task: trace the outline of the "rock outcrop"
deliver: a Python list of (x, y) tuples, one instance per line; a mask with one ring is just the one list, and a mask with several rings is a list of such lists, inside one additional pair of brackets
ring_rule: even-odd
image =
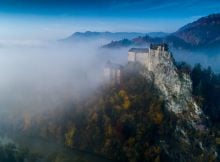
[[(133, 53), (129, 52), (130, 59), (133, 54), (135, 59), (134, 60), (141, 63), (146, 69), (144, 75), (156, 85), (160, 92), (162, 97), (165, 101), (165, 107), (170, 113), (174, 113), (178, 120), (177, 124), (175, 126), (175, 132), (173, 132), (176, 137), (175, 141), (179, 141), (180, 145), (183, 143), (189, 148), (196, 144), (202, 152), (208, 155), (213, 155), (215, 158), (215, 146), (207, 144), (203, 137), (207, 137), (211, 137), (209, 135), (210, 131), (205, 124), (207, 119), (200, 108), (197, 104), (193, 98), (192, 93), (192, 82), (189, 74), (182, 72), (178, 71), (173, 57), (166, 44), (160, 44), (158, 45), (151, 45), (149, 52), (142, 52), (143, 56), (140, 57), (141, 53)], [(189, 132), (193, 132), (198, 135), (196, 140), (196, 135), (192, 136)], [(168, 151), (167, 155), (168, 154), (173, 154)], [(141, 57), (141, 60), (137, 59)], [(202, 133), (202, 137), (200, 136)], [(210, 142), (212, 139), (210, 138)], [(190, 158), (193, 159), (193, 157)]]
[[(171, 53), (170, 53), (166, 44), (159, 44), (161, 45), (157, 45), (151, 46), (148, 52), (142, 52), (143, 57), (138, 56), (142, 53), (137, 53), (140, 54), (134, 53), (133, 53), (135, 57), (136, 57), (134, 60), (139, 62), (145, 66), (146, 68), (146, 75), (150, 76), (149, 80), (150, 78), (154, 82), (161, 92), (166, 101), (166, 105), (167, 109), (175, 113), (176, 114), (181, 114), (185, 111), (191, 110), (189, 111), (193, 114), (190, 115), (199, 116), (201, 113), (201, 111), (194, 100), (193, 101), (192, 92), (192, 83), (189, 75), (185, 73), (179, 73), (175, 65), (175, 62), (173, 58)], [(131, 57), (132, 53), (129, 53)]]

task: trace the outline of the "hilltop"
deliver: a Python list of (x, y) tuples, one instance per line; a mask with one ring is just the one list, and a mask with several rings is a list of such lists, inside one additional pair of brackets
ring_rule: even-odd
[(191, 45), (197, 47), (213, 47), (217, 45), (220, 45), (220, 14), (213, 14), (206, 17), (203, 17), (194, 22), (191, 23), (184, 26), (177, 31), (178, 32), (173, 33), (173, 35)]
[[(144, 37), (139, 37), (129, 40), (130, 42), (130, 46), (141, 46), (144, 44), (149, 43), (147, 44), (163, 42), (168, 44), (172, 47), (178, 49), (200, 50), (214, 50), (219, 49), (220, 45), (220, 14), (213, 14), (208, 16), (199, 19), (182, 27), (178, 30), (177, 31), (166, 36), (161, 38), (150, 37), (149, 35), (145, 35)], [(103, 47), (108, 48), (114, 48), (127, 47), (127, 45), (124, 45), (122, 41), (112, 41), (112, 42), (108, 44), (103, 46)]]

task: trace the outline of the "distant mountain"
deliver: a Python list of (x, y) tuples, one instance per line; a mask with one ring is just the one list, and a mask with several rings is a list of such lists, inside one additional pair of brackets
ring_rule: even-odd
[(180, 38), (179, 38), (172, 34), (169, 35), (164, 37), (152, 37), (148, 35), (141, 37), (134, 38), (130, 40), (129, 39), (125, 39), (117, 41), (111, 41), (111, 42), (107, 44), (102, 46), (104, 48), (119, 48), (130, 47), (134, 46), (137, 47), (146, 46), (146, 44), (159, 43), (165, 43), (169, 44), (170, 47), (178, 48), (189, 49), (193, 47), (191, 44), (186, 42)]
[(114, 32), (116, 33), (110, 32), (97, 32), (87, 31), (85, 32), (76, 32), (67, 38), (62, 40), (65, 41), (78, 41), (83, 40), (81, 41), (89, 40), (100, 39), (113, 40), (128, 39), (132, 39), (136, 37), (143, 36), (147, 33), (130, 32)]
[[(146, 34), (146, 33), (132, 32), (114, 32), (116, 33), (110, 32), (97, 32), (87, 31), (85, 32), (76, 32), (70, 36), (64, 39), (61, 40), (64, 41), (68, 41), (66, 42), (77, 41), (82, 41), (98, 39), (114, 40), (114, 41), (118, 40), (122, 40), (131, 39), (138, 37), (144, 37)], [(151, 33), (147, 33), (148, 35), (153, 38), (157, 37), (161, 38), (167, 36), (168, 34), (169, 33), (159, 32), (149, 32)]]
[(151, 37), (159, 37), (159, 38), (168, 36), (170, 33), (160, 32), (150, 32), (146, 34), (149, 35)]
[[(163, 37), (153, 37), (149, 35), (135, 38), (131, 40), (130, 41), (130, 46), (141, 46), (145, 43), (152, 43), (163, 42), (168, 44), (172, 47), (177, 48), (196, 50), (213, 49), (219, 49), (220, 47), (220, 14), (213, 14), (206, 17), (201, 18), (196, 21), (186, 25), (181, 28), (177, 31), (173, 33), (167, 35)], [(120, 47), (118, 44), (119, 43), (114, 41), (102, 47), (105, 47), (110, 48), (108, 47), (114, 48), (114, 45), (117, 44), (116, 48), (123, 47), (127, 47), (127, 45), (125, 46), (122, 43)]]
[(220, 45), (220, 14), (213, 14), (206, 17), (201, 18), (198, 20), (192, 23), (185, 25), (176, 32), (172, 34), (177, 37), (194, 46), (203, 47), (208, 47), (218, 45), (216, 44)]
[(147, 42), (148, 44), (153, 43), (160, 43), (162, 38), (156, 37), (151, 37), (148, 35), (146, 35), (142, 37), (140, 36), (131, 40), (127, 39), (125, 39), (117, 41), (112, 41), (112, 42), (108, 44), (103, 46), (105, 48), (119, 48), (123, 47), (136, 46), (146, 46)]

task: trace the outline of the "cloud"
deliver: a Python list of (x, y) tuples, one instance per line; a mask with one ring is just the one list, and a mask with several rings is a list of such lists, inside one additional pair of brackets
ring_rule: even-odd
[(17, 47), (32, 48), (36, 47), (36, 48), (40, 47), (44, 47), (49, 42), (37, 40), (6, 40), (0, 39), (0, 48), (13, 48)]
[(122, 59), (121, 55), (122, 51), (111, 51), (99, 49), (96, 41), (91, 42), (67, 44), (63, 44), (51, 42), (44, 45), (37, 45), (33, 48), (33, 42), (18, 44), (14, 42), (5, 46), (0, 49), (0, 108), (1, 106), (0, 114), (10, 112), (8, 113), (24, 112), (38, 112), (58, 108), (64, 108), (66, 104), (72, 103), (75, 99), (84, 97), (93, 91), (98, 86), (103, 82), (103, 67), (107, 60), (111, 60), (118, 63), (125, 61), (127, 53), (125, 51)]

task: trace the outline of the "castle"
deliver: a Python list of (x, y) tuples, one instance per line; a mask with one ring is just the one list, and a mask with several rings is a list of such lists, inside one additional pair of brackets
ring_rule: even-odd
[(105, 81), (115, 84), (120, 84), (121, 82), (121, 74), (122, 66), (118, 64), (110, 63), (112, 62), (108, 61), (105, 66), (104, 69), (104, 77)]
[[(164, 55), (167, 57), (171, 56), (170, 55), (168, 47), (168, 45), (163, 43), (164, 44), (156, 44), (152, 45), (152, 43), (149, 48), (131, 48), (128, 52), (128, 62), (138, 62), (145, 66), (150, 70), (154, 68), (151, 66), (155, 65), (155, 60), (152, 60), (152, 56), (159, 57), (160, 55)], [(110, 81), (112, 83), (120, 84), (121, 82), (121, 74), (122, 66), (117, 64), (114, 64), (109, 61), (108, 61), (105, 66), (104, 71), (104, 77), (106, 81)]]
[[(163, 96), (166, 103), (165, 105), (167, 109), (177, 114), (181, 114), (183, 111), (187, 111), (189, 108), (193, 110), (194, 114), (193, 113), (193, 118), (197, 118), (201, 112), (198, 106), (194, 100), (192, 96), (192, 83), (190, 77), (187, 73), (183, 73), (179, 74), (178, 70), (175, 64), (175, 61), (169, 49), (167, 44), (154, 44), (147, 48), (133, 48), (129, 50), (128, 55), (128, 62), (138, 62), (142, 64), (145, 68), (144, 74), (148, 80), (152, 81), (161, 93), (161, 96)], [(104, 71), (105, 77), (112, 83), (121, 84), (122, 66), (113, 64), (109, 62), (106, 67)]]
[(163, 53), (167, 53), (168, 55), (169, 48), (168, 50), (168, 45), (164, 43), (162, 44), (153, 44), (155, 45), (151, 44), (150, 47), (151, 48), (133, 48), (129, 50), (128, 55), (128, 62), (139, 62), (144, 65), (147, 65), (149, 62), (150, 57), (148, 57), (156, 54), (159, 55)]

